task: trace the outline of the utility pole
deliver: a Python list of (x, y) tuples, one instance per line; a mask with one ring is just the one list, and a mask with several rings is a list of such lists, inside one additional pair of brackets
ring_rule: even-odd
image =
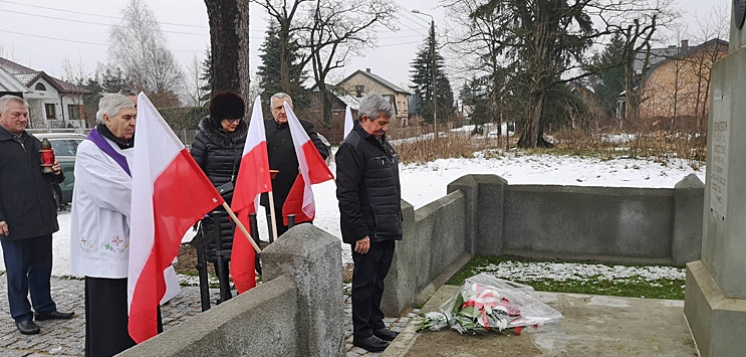
[(416, 9), (412, 9), (412, 13), (427, 16), (431, 18), (430, 41), (431, 46), (432, 68), (432, 87), (433, 115), (434, 135), (435, 140), (438, 138), (437, 117), (437, 70), (435, 50), (435, 24), (434, 17), (429, 14), (423, 13)]

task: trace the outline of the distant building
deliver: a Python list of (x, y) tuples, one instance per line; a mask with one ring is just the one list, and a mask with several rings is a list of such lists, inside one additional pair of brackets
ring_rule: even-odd
[[(688, 40), (683, 40), (679, 46), (651, 50), (649, 61), (650, 65), (645, 77), (640, 79), (640, 102), (639, 113), (641, 118), (658, 119), (699, 118), (706, 118), (709, 112), (710, 74), (713, 63), (728, 54), (728, 42), (718, 39), (713, 39), (696, 46), (689, 46)], [(617, 118), (625, 118), (626, 93), (622, 92), (617, 103)], [(633, 67), (639, 76), (642, 72), (644, 55), (639, 53)]]
[(55, 78), (42, 71), (34, 70), (4, 58), (0, 57), (0, 96), (10, 94), (22, 97), (30, 104), (30, 121), (29, 128), (33, 129), (48, 128), (82, 128), (86, 126), (86, 120), (83, 102), (83, 95), (91, 93), (85, 89)]
[(358, 70), (335, 85), (353, 96), (360, 98), (369, 93), (377, 93), (389, 99), (395, 111), (395, 118), (392, 120), (397, 120), (404, 126), (408, 125), (409, 108), (409, 104), (411, 93), (385, 79), (371, 72), (370, 67), (364, 71)]

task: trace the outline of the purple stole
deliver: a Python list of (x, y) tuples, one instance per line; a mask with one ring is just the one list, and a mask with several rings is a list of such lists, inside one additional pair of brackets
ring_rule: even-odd
[(115, 150), (98, 131), (94, 128), (88, 135), (87, 139), (91, 141), (100, 149), (111, 158), (131, 177), (131, 172), (125, 157)]

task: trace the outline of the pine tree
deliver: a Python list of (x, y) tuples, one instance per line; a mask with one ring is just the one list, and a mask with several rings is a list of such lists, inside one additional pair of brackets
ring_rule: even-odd
[(410, 70), (411, 80), (414, 84), (411, 88), (415, 93), (414, 95), (418, 97), (419, 108), (414, 108), (415, 112), (420, 114), (428, 123), (433, 123), (433, 118), (433, 48), (435, 48), (436, 70), (437, 102), (438, 108), (437, 119), (439, 123), (449, 121), (455, 113), (453, 92), (445, 71), (445, 61), (438, 51), (438, 45), (435, 36), (434, 28), (430, 28), (430, 33), (419, 50), (416, 57), (412, 63), (412, 69)]
[(204, 103), (205, 106), (209, 106), (209, 103), (212, 97), (212, 83), (213, 79), (212, 66), (212, 52), (209, 48), (206, 52), (206, 56), (201, 66), (202, 66), (200, 79), (205, 84), (200, 88), (205, 94), (199, 99)]
[(281, 65), (280, 52), (282, 44), (279, 34), (280, 27), (276, 21), (271, 21), (266, 31), (266, 37), (260, 48), (260, 53), (261, 64), (258, 66), (257, 75), (260, 79), (261, 97), (263, 103), (269, 104), (269, 100), (272, 95), (278, 92), (283, 92), (289, 94), (293, 99), (294, 106), (299, 107), (307, 106), (307, 90), (303, 87), (303, 83), (308, 77), (301, 64), (298, 63), (300, 59), (299, 48), (297, 41), (293, 39), (289, 42), (288, 53), (289, 64), (290, 74), (289, 72), (290, 83), (281, 83)]
[(593, 65), (600, 71), (595, 77), (596, 82), (594, 88), (596, 98), (606, 111), (609, 116), (613, 116), (616, 106), (617, 100), (624, 88), (625, 73), (624, 60), (624, 50), (625, 42), (621, 35), (617, 35), (612, 38), (610, 43), (606, 45), (603, 51), (594, 58)]

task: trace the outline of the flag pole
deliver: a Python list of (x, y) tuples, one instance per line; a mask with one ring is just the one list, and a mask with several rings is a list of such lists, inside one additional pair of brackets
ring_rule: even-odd
[(271, 221), (272, 227), (273, 241), (277, 241), (278, 237), (277, 233), (277, 229), (275, 213), (274, 201), (273, 196), (273, 191), (270, 190), (268, 193), (268, 197), (270, 209)]
[(256, 251), (257, 253), (261, 253), (261, 249), (257, 245), (251, 237), (251, 236), (248, 232), (245, 227), (242, 223), (236, 216), (227, 203), (223, 202), (222, 206), (224, 207), (231, 218), (236, 224), (236, 226), (240, 229)]

